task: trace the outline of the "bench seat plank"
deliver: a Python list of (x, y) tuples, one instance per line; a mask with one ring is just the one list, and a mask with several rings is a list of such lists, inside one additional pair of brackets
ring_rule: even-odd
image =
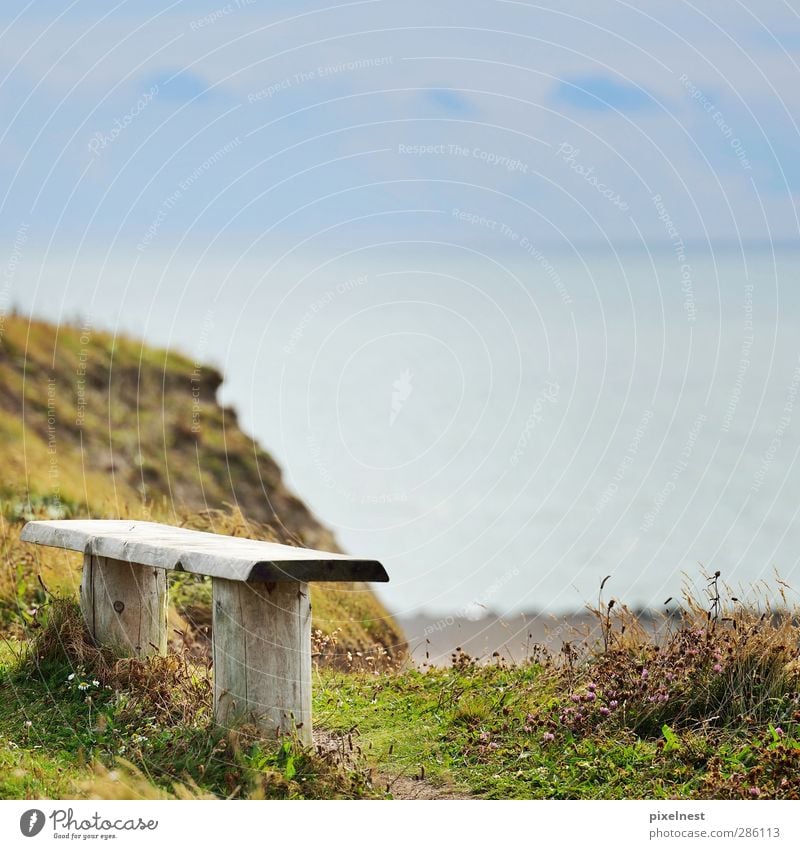
[(357, 581), (386, 582), (389, 578), (382, 564), (375, 560), (359, 559), (345, 555), (199, 531), (143, 521), (119, 520), (48, 520), (28, 522), (22, 531), (22, 539), (29, 542), (79, 551), (91, 556), (110, 558), (167, 570), (172, 569), (229, 580), (265, 582)]

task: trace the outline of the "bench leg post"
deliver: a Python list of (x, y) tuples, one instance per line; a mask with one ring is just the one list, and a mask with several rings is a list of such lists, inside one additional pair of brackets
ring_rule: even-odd
[(142, 657), (155, 654), (166, 655), (167, 643), (167, 592), (166, 571), (153, 567), (85, 554), (80, 594), (80, 604), (88, 630), (97, 645), (112, 647), (124, 654)]
[(215, 715), (218, 725), (230, 726), (238, 721), (253, 722), (269, 735), (282, 736), (296, 731), (301, 741), (309, 746), (312, 741), (311, 705), (311, 609), (308, 583), (299, 582), (251, 583), (213, 578), (213, 619), (212, 623)]

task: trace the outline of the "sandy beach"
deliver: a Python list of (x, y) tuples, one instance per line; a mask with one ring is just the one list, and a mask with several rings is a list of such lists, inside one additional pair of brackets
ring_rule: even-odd
[[(569, 614), (557, 615), (535, 612), (503, 616), (489, 611), (481, 619), (445, 615), (439, 617), (423, 614), (398, 619), (407, 639), (411, 656), (415, 663), (441, 666), (450, 664), (454, 652), (462, 651), (480, 662), (490, 661), (499, 656), (511, 662), (520, 663), (532, 656), (538, 646), (554, 654), (560, 652), (565, 643), (570, 642), (576, 650), (584, 651), (594, 646), (601, 636), (597, 617), (586, 610)], [(643, 611), (638, 614), (640, 623), (656, 630), (664, 620), (657, 612)]]
[(537, 644), (555, 653), (568, 641), (579, 643), (596, 639), (598, 634), (596, 618), (587, 612), (561, 616), (533, 612), (504, 617), (492, 612), (479, 619), (450, 616), (435, 617), (422, 613), (398, 620), (408, 640), (410, 652), (415, 662), (439, 666), (449, 664), (453, 653), (459, 649), (477, 660), (488, 660), (497, 652), (509, 661), (520, 662), (529, 657)]

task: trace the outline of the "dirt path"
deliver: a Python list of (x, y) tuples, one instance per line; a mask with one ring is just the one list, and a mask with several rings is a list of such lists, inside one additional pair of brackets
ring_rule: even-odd
[[(374, 772), (373, 781), (374, 786), (391, 794), (394, 799), (450, 800), (457, 799), (470, 799), (469, 795), (455, 788), (445, 785), (436, 785), (426, 779), (401, 773), (396, 774), (389, 770), (382, 770)], [(334, 752), (343, 757), (343, 753), (347, 751), (344, 738), (327, 731), (315, 729), (313, 735), (315, 745), (326, 751)]]
[(439, 799), (444, 800), (467, 799), (472, 798), (467, 794), (449, 786), (437, 786), (427, 780), (403, 775), (392, 777), (380, 772), (375, 779), (376, 786), (383, 788), (388, 787), (393, 799), (421, 799), (430, 800)]

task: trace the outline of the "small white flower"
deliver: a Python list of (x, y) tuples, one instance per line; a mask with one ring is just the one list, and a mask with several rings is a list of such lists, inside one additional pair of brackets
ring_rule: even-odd
[(84, 691), (88, 689), (90, 685), (86, 682), (80, 682), (78, 685), (78, 689), (82, 691)]
[(70, 674), (67, 679), (68, 681), (72, 681), (75, 677), (75, 673), (74, 672)]
[(91, 684), (95, 687), (99, 687), (100, 686), (100, 682), (98, 680), (94, 679)]
[(32, 722), (31, 720), (26, 720), (25, 723), (24, 722), (26, 728), (31, 728), (33, 723)]

